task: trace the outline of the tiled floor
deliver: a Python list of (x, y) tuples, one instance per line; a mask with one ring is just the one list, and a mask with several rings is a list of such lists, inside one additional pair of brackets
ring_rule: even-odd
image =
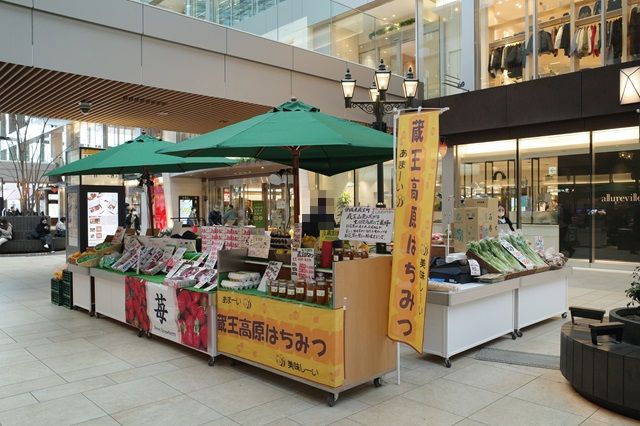
[[(50, 304), (49, 280), (53, 270), (63, 266), (64, 258), (60, 255), (30, 257), (1, 257), (0, 294), (0, 425), (137, 425), (142, 424), (165, 425), (293, 425), (356, 424), (501, 425), (606, 425), (640, 424), (591, 404), (573, 391), (558, 371), (476, 361), (472, 351), (453, 358), (453, 368), (445, 369), (438, 358), (429, 356), (420, 358), (409, 349), (402, 350), (402, 382), (398, 387), (392, 374), (383, 387), (363, 386), (344, 393), (334, 408), (326, 407), (322, 392), (244, 365), (231, 366), (228, 360), (220, 359), (212, 369), (206, 365), (206, 357), (156, 339), (138, 339), (132, 329), (106, 319), (97, 319)], [(610, 309), (625, 304), (623, 291), (629, 280), (629, 273), (610, 273), (576, 270), (571, 278), (570, 299), (572, 304)], [(491, 342), (491, 347), (555, 355), (559, 354), (559, 330), (563, 320), (558, 318), (524, 330), (523, 338), (513, 341), (508, 337)]]

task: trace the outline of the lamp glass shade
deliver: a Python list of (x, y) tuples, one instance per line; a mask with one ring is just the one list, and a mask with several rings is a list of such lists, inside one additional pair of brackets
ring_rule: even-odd
[(349, 99), (352, 98), (355, 90), (356, 81), (354, 80), (342, 80), (341, 82), (343, 93), (345, 99)]
[(385, 92), (388, 90), (391, 74), (391, 72), (387, 70), (383, 71), (379, 69), (375, 73), (375, 79), (376, 85), (379, 91), (381, 91)]
[(416, 96), (418, 87), (418, 80), (412, 79), (405, 79), (403, 83), (403, 90), (405, 98), (409, 99), (413, 99)]
[(369, 89), (369, 95), (372, 102), (374, 102), (378, 101), (380, 94), (380, 93), (377, 88), (376, 84), (373, 84)]

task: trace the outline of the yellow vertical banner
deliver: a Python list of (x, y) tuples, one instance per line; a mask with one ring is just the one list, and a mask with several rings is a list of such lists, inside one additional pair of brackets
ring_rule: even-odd
[(392, 264), (392, 277), (389, 304), (388, 337), (393, 340), (406, 343), (422, 354), (423, 349), (424, 329), (433, 213), (438, 159), (439, 125), (439, 111), (427, 111), (400, 115), (397, 121), (396, 175), (394, 245)]

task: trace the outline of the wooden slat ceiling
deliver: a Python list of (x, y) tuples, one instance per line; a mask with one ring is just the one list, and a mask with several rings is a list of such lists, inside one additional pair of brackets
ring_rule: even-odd
[[(7, 63), (0, 61), (0, 112), (98, 123), (132, 127), (150, 128), (195, 133), (203, 133), (244, 120), (267, 111), (270, 107), (250, 103), (145, 86)], [(92, 103), (90, 113), (84, 116), (80, 111), (77, 103), (83, 100), (88, 100)]]

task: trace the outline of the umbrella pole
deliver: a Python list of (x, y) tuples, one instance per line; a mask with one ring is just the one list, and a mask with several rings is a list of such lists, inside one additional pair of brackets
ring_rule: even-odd
[(300, 156), (300, 152), (299, 148), (292, 148), (292, 161), (294, 181), (294, 224), (299, 223), (300, 221), (300, 202), (299, 195), (300, 191), (299, 184), (299, 170)]
[(152, 231), (152, 236), (154, 232), (154, 218), (153, 213), (152, 194), (151, 190), (152, 188), (150, 186), (146, 185), (147, 198), (149, 223), (150, 226)]

